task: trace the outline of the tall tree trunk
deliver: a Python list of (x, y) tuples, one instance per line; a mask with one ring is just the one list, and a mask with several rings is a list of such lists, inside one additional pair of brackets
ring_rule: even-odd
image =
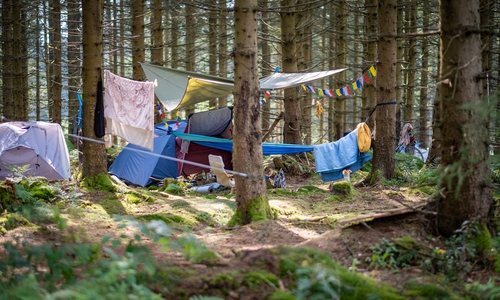
[(15, 120), (15, 114), (14, 89), (13, 70), (14, 66), (12, 56), (13, 58), (13, 25), (14, 21), (13, 10), (13, 2), (16, 0), (4, 0), (2, 4), (2, 77), (3, 116), (10, 121)]
[(257, 35), (257, 0), (236, 0), (234, 7), (235, 32), (234, 69), (235, 70), (233, 95), (235, 99), (235, 127), (233, 149), (233, 156), (239, 158), (232, 161), (235, 171), (249, 174), (245, 177), (236, 175), (236, 211), (228, 225), (243, 224), (271, 218), (271, 210), (266, 195), (266, 189), (263, 170), (262, 135), (259, 111), (259, 81)]
[[(427, 148), (428, 144), (428, 98), (428, 76), (429, 59), (428, 54), (429, 50), (428, 41), (428, 37), (424, 37), (421, 42), (422, 64), (420, 75), (421, 80), (420, 83), (420, 121), (419, 140), (422, 148)], [(422, 17), (423, 19), (422, 24), (424, 32), (428, 31), (429, 25), (429, 15), (428, 0), (423, 0), (422, 8), (423, 6)]]
[[(336, 23), (330, 14), (330, 18), (329, 20), (331, 29), (328, 33), (328, 68), (333, 70), (336, 66), (335, 64), (336, 50), (336, 42), (335, 25)], [(327, 113), (328, 111), (328, 135), (327, 137), (329, 142), (334, 142), (336, 135), (335, 117), (336, 113), (335, 108), (335, 103), (342, 100), (340, 100), (337, 97), (333, 98), (329, 98)], [(336, 80), (334, 77), (329, 77), (329, 86), (335, 86)], [(336, 7), (336, 4), (332, 2), (329, 6), (329, 11), (334, 11)], [(325, 11), (324, 21), (327, 20)]]
[[(414, 110), (415, 98), (414, 91), (415, 93), (415, 81), (416, 59), (416, 41), (415, 37), (410, 36), (408, 40), (408, 52), (407, 79), (407, 83), (405, 97), (406, 98), (404, 112), (404, 122), (412, 124), (413, 127), (415, 124)], [(416, 33), (416, 27), (417, 23), (416, 20), (417, 17), (415, 4), (413, 0), (410, 0), (407, 5), (408, 5), (407, 18), (407, 25), (409, 28), (405, 31), (411, 34)]]
[[(296, 40), (297, 35), (295, 26), (296, 22), (296, 14), (293, 0), (281, 0), (281, 6), (283, 7), (281, 11), (281, 35), (282, 57), (282, 64), (283, 72), (288, 73), (297, 73)], [(285, 110), (283, 135), (284, 137), (283, 143), (302, 144), (300, 127), (301, 123), (300, 98), (299, 100), (297, 90), (294, 86), (294, 88), (288, 88), (284, 90), (284, 104)]]
[(163, 66), (164, 62), (163, 55), (163, 46), (164, 48), (163, 39), (163, 30), (162, 17), (163, 11), (162, 0), (153, 0), (152, 3), (152, 13), (153, 11), (151, 25), (152, 37), (151, 60), (152, 64)]
[[(311, 10), (307, 9), (309, 1), (301, 0), (296, 3), (306, 9), (301, 9), (297, 15), (298, 17), (296, 21), (296, 28), (300, 28), (298, 31), (298, 41), (297, 45), (298, 49), (298, 57), (297, 59), (299, 72), (305, 72), (309, 71), (311, 61), (310, 53), (311, 31), (312, 33), (311, 24)], [(302, 115), (301, 126), (301, 133), (304, 137), (303, 142), (309, 146), (311, 143), (311, 124), (312, 120), (311, 115), (312, 110), (311, 99), (307, 93), (299, 93), (300, 97)], [(317, 101), (322, 101), (323, 99), (318, 98)]]
[(40, 61), (41, 49), (40, 40), (42, 39), (42, 35), (43, 31), (41, 30), (40, 21), (40, 8), (37, 4), (36, 9), (36, 27), (35, 40), (36, 38), (35, 47), (35, 51), (36, 55), (35, 60), (35, 65), (36, 69), (35, 71), (36, 81), (35, 94), (36, 92), (35, 101), (35, 109), (36, 113), (35, 120), (38, 121), (40, 120), (40, 114), (41, 80)]
[[(259, 6), (263, 8), (261, 15), (262, 21), (260, 24), (260, 30), (264, 39), (260, 39), (261, 49), (262, 54), (261, 67), (260, 65), (262, 78), (271, 74), (272, 70), (271, 61), (271, 52), (269, 43), (267, 38), (269, 35), (269, 29), (268, 25), (269, 21), (269, 13), (265, 10), (268, 6), (268, 0), (261, 0)], [(271, 106), (271, 101), (268, 98), (261, 106), (262, 114), (261, 118), (262, 124), (262, 129), (264, 136), (268, 133), (271, 122), (271, 114), (270, 110)], [(266, 91), (260, 91), (264, 93)], [(261, 99), (263, 96), (261, 94)]]
[[(397, 11), (397, 0), (379, 0), (378, 11), (379, 34), (378, 47), (378, 76), (372, 79), (376, 79), (378, 103), (381, 103), (394, 100), (396, 95), (396, 57)], [(375, 119), (376, 140), (373, 154), (372, 173), (380, 171), (383, 177), (387, 179), (391, 179), (395, 177), (395, 127), (395, 107), (391, 105), (386, 105), (377, 108), (377, 113)]]
[[(365, 19), (367, 31), (366, 56), (367, 63), (376, 66), (377, 46), (378, 11), (377, 10), (378, 0), (365, 0), (365, 5), (367, 8), (367, 14)], [(371, 80), (369, 83), (365, 83), (363, 90), (365, 102), (363, 103), (362, 118), (366, 119), (377, 102), (377, 94), (375, 90), (375, 80)], [(375, 117), (379, 111), (375, 111), (368, 121), (367, 123), (373, 131), (375, 128)]]
[(52, 57), (50, 62), (51, 78), (49, 86), (52, 92), (52, 102), (50, 108), (51, 113), (50, 117), (52, 122), (61, 124), (62, 112), (62, 74), (61, 31), (61, 5), (60, 0), (51, 0), (51, 4), (49, 21), (51, 34), (50, 37)]
[[(347, 57), (346, 31), (347, 25), (346, 0), (340, 0), (336, 12), (336, 19), (339, 25), (337, 29), (338, 34), (336, 35), (337, 39), (336, 45), (337, 47), (336, 66), (342, 68), (346, 67)], [(335, 101), (335, 111), (334, 115), (335, 129), (335, 135), (334, 140), (338, 140), (344, 136), (346, 121), (346, 96), (339, 98)], [(347, 81), (346, 72), (341, 72), (338, 76), (338, 82), (344, 87)]]
[[(80, 104), (77, 97), (77, 93), (80, 87), (80, 82), (81, 74), (80, 70), (81, 58), (81, 41), (82, 37), (80, 31), (81, 15), (79, 11), (80, 5), (80, 1), (74, 0), (68, 0), (67, 4), (68, 6), (68, 52), (67, 56), (68, 60), (68, 79), (69, 89), (68, 102), (69, 116), (74, 118), (70, 121), (71, 126), (68, 127), (68, 133), (72, 134), (76, 134), (74, 131), (74, 125), (76, 128), (78, 121), (78, 112)], [(70, 138), (71, 142), (76, 143), (77, 139)], [(71, 121), (76, 123), (72, 124)]]
[[(209, 42), (208, 48), (209, 60), (208, 65), (209, 63), (209, 75), (217, 75), (217, 65), (218, 53), (217, 48), (218, 44), (217, 40), (218, 34), (217, 21), (218, 19), (217, 10), (211, 8), (208, 12), (208, 44)], [(217, 108), (218, 102), (217, 98), (209, 99), (209, 109)], [(217, 0), (210, 0), (210, 5), (216, 8), (217, 4)]]
[(12, 27), (13, 31), (12, 40), (12, 57), (13, 65), (12, 67), (13, 89), (14, 112), (16, 120), (27, 121), (27, 99), (24, 99), (24, 89), (23, 66), (22, 35), (21, 12), (21, 5), (20, 1), (14, 1), (12, 12)]
[[(196, 28), (195, 9), (193, 5), (193, 0), (187, 0), (185, 5), (186, 9), (185, 8), (186, 43), (185, 48), (186, 46), (185, 66), (187, 71), (195, 71), (196, 53)], [(187, 116), (195, 112), (195, 108), (193, 104), (185, 109)]]
[(443, 179), (440, 184), (441, 196), (438, 203), (437, 225), (439, 232), (446, 236), (450, 236), (457, 229), (461, 228), (463, 221), (479, 218), (479, 222), (486, 223), (493, 197), (491, 183), (491, 172), (489, 162), (487, 121), (488, 122), (487, 104), (482, 101), (482, 82), (478, 78), (482, 71), (480, 34), (474, 31), (479, 29), (480, 24), (479, 5), (480, 0), (440, 0), (441, 55), (439, 92), (442, 108), (442, 124), (443, 136), (442, 149)]
[[(85, 101), (83, 108), (83, 136), (93, 139), (97, 139), (94, 132), (94, 114), (97, 98), (104, 95), (98, 95), (98, 81), (102, 79), (102, 59), (103, 61), (102, 40), (103, 0), (82, 0), (83, 47), (83, 68), (82, 72), (83, 84), (83, 97)], [(90, 177), (107, 171), (105, 144), (86, 140), (83, 143), (83, 168), (82, 173), (83, 177)]]
[[(227, 54), (228, 50), (228, 46), (227, 19), (227, 12), (224, 10), (227, 6), (227, 0), (218, 0), (219, 7), (223, 8), (219, 13), (218, 35), (219, 51), (218, 56), (219, 72), (219, 76), (226, 78), (228, 73), (228, 56)], [(223, 96), (218, 98), (218, 106), (223, 107), (227, 106), (227, 96)], [(264, 56), (264, 49), (263, 51), (263, 58)]]
[[(163, 66), (164, 62), (163, 53), (164, 44), (163, 43), (163, 34), (162, 15), (163, 11), (162, 0), (153, 0), (151, 9), (153, 12), (151, 24), (152, 37), (152, 41), (151, 56), (152, 64), (156, 65)], [(155, 118), (154, 122), (158, 123), (163, 121), (161, 116), (159, 112), (155, 108)], [(154, 98), (155, 104), (159, 105), (164, 111), (163, 106), (158, 98), (155, 93)]]
[[(357, 93), (353, 90), (354, 98), (353, 103), (353, 107), (352, 128), (356, 128), (357, 124), (361, 121), (360, 117), (359, 98), (359, 92)], [(361, 57), (358, 53), (360, 53), (360, 43), (357, 39), (352, 42), (354, 51), (354, 65), (359, 68)], [(354, 36), (359, 37), (360, 35), (359, 28), (360, 30), (359, 17), (359, 13), (355, 13), (354, 18)], [(353, 4), (355, 5), (355, 10), (359, 12), (359, 8), (357, 4)]]
[[(397, 54), (396, 75), (396, 80), (397, 84), (396, 93), (396, 102), (397, 100), (396, 109), (396, 135), (398, 139), (403, 127), (404, 120), (403, 115), (403, 107), (405, 103), (405, 99), (403, 97), (403, 64), (404, 56), (403, 39), (399, 38), (396, 43), (397, 43)], [(399, 36), (403, 36), (404, 22), (404, 7), (403, 0), (398, 0), (397, 21), (397, 32)]]
[(132, 30), (132, 49), (133, 57), (132, 55), (133, 73), (133, 79), (138, 81), (142, 81), (146, 80), (145, 74), (140, 64), (145, 61), (144, 20), (144, 0), (133, 0), (132, 5), (132, 15), (133, 19)]

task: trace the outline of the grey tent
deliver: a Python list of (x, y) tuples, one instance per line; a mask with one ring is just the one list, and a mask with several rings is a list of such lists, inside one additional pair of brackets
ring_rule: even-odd
[(44, 177), (50, 180), (61, 180), (70, 178), (70, 166), (68, 148), (60, 125), (56, 123), (40, 122), (10, 122), (0, 124), (0, 180), (13, 175), (15, 169), (19, 169), (25, 176), (39, 176)]

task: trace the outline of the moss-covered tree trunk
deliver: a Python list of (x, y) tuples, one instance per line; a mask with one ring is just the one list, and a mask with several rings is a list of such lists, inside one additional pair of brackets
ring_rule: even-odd
[(486, 101), (482, 102), (482, 94), (483, 88), (480, 78), (482, 70), (481, 51), (481, 37), (478, 31), (480, 27), (480, 0), (441, 0), (440, 4), (441, 54), (439, 94), (442, 108), (442, 151), (443, 179), (440, 184), (441, 196), (438, 205), (437, 227), (442, 235), (451, 235), (455, 229), (459, 229), (464, 221), (479, 218), (480, 222), (485, 223), (493, 200), (488, 148), (488, 132), (487, 128), (489, 111)]
[(235, 70), (233, 95), (235, 100), (234, 107), (234, 117), (235, 125), (233, 149), (233, 166), (235, 171), (247, 174), (247, 176), (235, 176), (237, 209), (228, 225), (232, 226), (236, 224), (247, 224), (254, 221), (264, 220), (271, 217), (270, 207), (266, 195), (266, 190), (263, 167), (262, 138), (262, 133), (260, 117), (258, 57), (257, 40), (257, 0), (236, 0), (234, 8), (235, 32), (234, 70)]

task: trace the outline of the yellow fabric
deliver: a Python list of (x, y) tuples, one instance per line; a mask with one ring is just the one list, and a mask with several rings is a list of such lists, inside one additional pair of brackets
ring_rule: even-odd
[(371, 144), (371, 133), (370, 129), (366, 123), (362, 122), (357, 125), (357, 137), (358, 147), (360, 152), (367, 152), (370, 150)]

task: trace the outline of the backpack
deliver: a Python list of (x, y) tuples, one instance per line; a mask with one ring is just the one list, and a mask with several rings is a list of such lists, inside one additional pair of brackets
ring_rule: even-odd
[(370, 129), (366, 123), (362, 122), (357, 125), (357, 139), (358, 147), (360, 152), (367, 152), (370, 150), (371, 146), (371, 133)]

